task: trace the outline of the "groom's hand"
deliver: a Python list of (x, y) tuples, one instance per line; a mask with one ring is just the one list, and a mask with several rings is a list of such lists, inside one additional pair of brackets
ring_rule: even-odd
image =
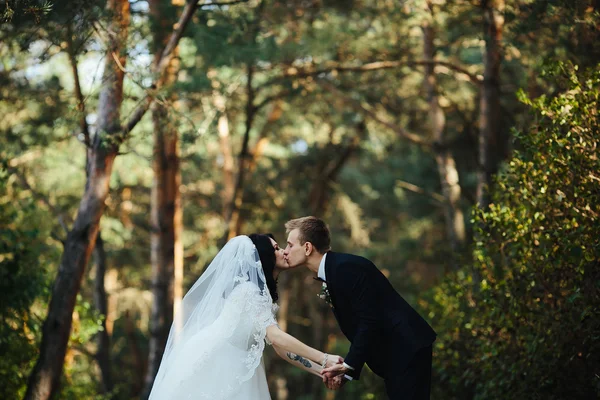
[(344, 366), (343, 363), (338, 363), (334, 365), (323, 369), (321, 373), (322, 375), (328, 379), (331, 379), (337, 376), (346, 374), (349, 370), (349, 369)]

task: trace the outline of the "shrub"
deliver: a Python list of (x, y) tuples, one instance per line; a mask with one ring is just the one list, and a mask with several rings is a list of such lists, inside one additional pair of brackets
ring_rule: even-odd
[(453, 275), (431, 292), (427, 308), (440, 337), (434, 347), (435, 398), (512, 399), (596, 399), (600, 394), (600, 168), (598, 105), (600, 82), (599, 69), (582, 73), (572, 66), (558, 65), (545, 76), (555, 80), (561, 90), (554, 97), (529, 100), (521, 93), (519, 98), (533, 109), (535, 121), (529, 130), (516, 133), (518, 150), (497, 178), (489, 209), (474, 209), (475, 240), (472, 265)]

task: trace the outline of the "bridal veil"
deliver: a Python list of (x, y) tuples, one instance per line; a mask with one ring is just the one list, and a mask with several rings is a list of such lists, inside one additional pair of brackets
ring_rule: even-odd
[(259, 399), (270, 398), (264, 375), (264, 366), (261, 361), (265, 343), (266, 328), (275, 323), (274, 310), (257, 250), (248, 236), (239, 236), (230, 240), (217, 255), (202, 275), (184, 297), (181, 308), (174, 318), (162, 360), (150, 396), (150, 400), (185, 399)]

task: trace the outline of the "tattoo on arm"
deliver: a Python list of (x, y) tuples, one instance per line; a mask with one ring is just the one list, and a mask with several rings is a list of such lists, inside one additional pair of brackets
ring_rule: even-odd
[(293, 353), (287, 352), (287, 357), (293, 361), (296, 361), (308, 368), (311, 368), (312, 366), (311, 362), (309, 360), (302, 357)]

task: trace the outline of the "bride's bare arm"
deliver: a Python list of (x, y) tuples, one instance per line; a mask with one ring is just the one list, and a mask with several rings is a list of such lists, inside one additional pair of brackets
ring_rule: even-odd
[[(314, 361), (320, 365), (325, 358), (325, 353), (306, 345), (297, 339), (283, 331), (276, 325), (272, 325), (267, 328), (266, 335), (268, 339), (276, 349), (277, 353), (281, 356), (280, 350), (287, 359), (287, 353), (291, 354), (291, 355)], [(327, 367), (332, 366), (338, 363), (341, 357), (334, 355), (328, 355), (327, 360)]]
[(279, 347), (273, 344), (273, 348), (278, 355), (283, 359), (296, 367), (297, 367), (315, 375), (321, 377), (322, 366), (318, 363), (312, 360), (308, 359), (296, 354), (286, 351)]

